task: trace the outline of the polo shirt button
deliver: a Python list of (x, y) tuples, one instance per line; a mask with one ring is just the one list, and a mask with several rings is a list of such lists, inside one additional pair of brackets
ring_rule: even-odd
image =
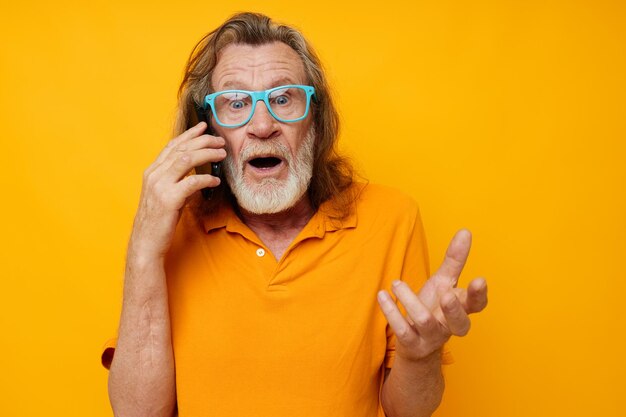
[(262, 248), (258, 248), (256, 252), (257, 256), (259, 257), (263, 257), (265, 254), (265, 250)]

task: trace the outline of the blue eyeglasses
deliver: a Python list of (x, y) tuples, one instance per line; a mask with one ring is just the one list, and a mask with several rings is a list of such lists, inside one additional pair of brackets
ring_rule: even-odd
[(258, 101), (263, 101), (272, 116), (280, 122), (292, 123), (305, 119), (309, 112), (311, 97), (315, 96), (314, 87), (302, 85), (285, 85), (262, 91), (232, 90), (221, 91), (207, 95), (204, 100), (203, 107), (205, 111), (209, 106), (218, 125), (228, 128), (234, 128), (242, 126), (249, 122), (253, 115)]

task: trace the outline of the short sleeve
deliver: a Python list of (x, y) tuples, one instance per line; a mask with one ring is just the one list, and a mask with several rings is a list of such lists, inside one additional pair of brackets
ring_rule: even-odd
[(117, 341), (117, 337), (107, 340), (107, 341), (102, 348), (101, 359), (101, 364), (109, 371), (113, 358)]
[[(419, 210), (416, 205), (412, 224), (412, 228), (406, 246), (400, 279), (408, 284), (414, 292), (418, 292), (430, 275), (430, 271), (428, 251), (422, 222)], [(386, 337), (387, 335), (387, 345), (384, 366), (387, 368), (392, 368), (395, 357), (396, 336), (390, 326), (387, 326)], [(455, 362), (447, 344), (444, 344), (442, 352), (442, 363), (447, 365)], [(398, 307), (404, 316), (406, 312), (402, 305), (398, 303)], [(390, 293), (395, 302), (397, 303), (396, 297)]]

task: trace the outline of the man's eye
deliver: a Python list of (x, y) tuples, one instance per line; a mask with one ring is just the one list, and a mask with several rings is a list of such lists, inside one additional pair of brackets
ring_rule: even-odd
[(229, 104), (231, 108), (236, 110), (241, 109), (245, 106), (245, 103), (241, 100), (236, 100), (238, 101), (233, 101)]
[(289, 101), (288, 97), (283, 95), (284, 96), (280, 96), (276, 97), (275, 102), (279, 105), (285, 105), (289, 103)]

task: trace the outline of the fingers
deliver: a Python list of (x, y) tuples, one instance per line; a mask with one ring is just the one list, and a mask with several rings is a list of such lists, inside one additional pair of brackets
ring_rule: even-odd
[(220, 184), (220, 179), (208, 174), (198, 174), (185, 176), (192, 168), (211, 162), (215, 162), (223, 160), (226, 156), (226, 152), (223, 148), (217, 149), (208, 149), (204, 148), (186, 152), (178, 156), (171, 163), (169, 167), (164, 167), (168, 162), (163, 163), (159, 169), (152, 172), (150, 180), (154, 181), (151, 189), (158, 194), (162, 196), (163, 201), (170, 201), (166, 204), (178, 209), (180, 209), (189, 196), (195, 192), (204, 188), (210, 188), (215, 187)]
[(149, 175), (152, 174), (159, 178), (167, 176), (170, 181), (178, 181), (194, 167), (201, 165), (207, 162), (216, 162), (223, 159), (226, 155), (221, 151), (216, 153), (206, 152), (196, 152), (202, 150), (217, 150), (225, 146), (225, 142), (223, 138), (209, 135), (201, 135), (180, 143), (176, 146), (172, 148), (166, 148), (159, 157), (150, 167), (145, 173)]
[(142, 194), (145, 198), (147, 205), (161, 207), (165, 210), (179, 210), (184, 204), (187, 198), (194, 192), (203, 188), (215, 187), (220, 183), (220, 179), (207, 175), (193, 175), (186, 177), (192, 168), (200, 166), (210, 162), (217, 162), (222, 160), (226, 157), (225, 142), (223, 138), (214, 136), (201, 134), (206, 127), (206, 123), (199, 123), (170, 142), (157, 159), (144, 173), (144, 184), (142, 190)]
[(464, 308), (467, 313), (476, 313), (482, 311), (486, 306), (488, 302), (487, 293), (487, 281), (483, 278), (478, 278), (473, 280), (472, 280), (468, 286), (467, 293), (467, 298), (465, 303)]
[(183, 178), (195, 165), (208, 161), (215, 161), (223, 159), (226, 152), (222, 149), (225, 139), (203, 134), (207, 127), (206, 123), (200, 123), (170, 141), (153, 163), (144, 171), (142, 189), (139, 203), (131, 237), (134, 246), (142, 248), (141, 251), (150, 256), (160, 257), (164, 256), (170, 246), (182, 209), (188, 197), (196, 191), (208, 187), (213, 187), (219, 184), (220, 180), (209, 175), (194, 175)]
[(177, 137), (170, 140), (159, 156), (156, 161), (158, 163), (162, 163), (169, 155), (173, 149), (180, 145), (189, 140), (197, 137), (203, 134), (207, 127), (207, 125), (205, 122), (201, 122), (196, 125), (188, 129)]
[(451, 334), (458, 336), (465, 336), (469, 331), (471, 324), (469, 317), (460, 301), (454, 293), (451, 290), (442, 296), (440, 302), (442, 311), (446, 320), (447, 326)]
[(448, 247), (443, 261), (435, 275), (448, 280), (452, 286), (456, 286), (460, 275), (468, 257), (471, 245), (471, 233), (465, 229), (460, 229), (452, 239)]
[(407, 314), (405, 318), (390, 295), (385, 290), (378, 292), (378, 300), (384, 315), (395, 334), (399, 344), (397, 352), (407, 358), (420, 359), (440, 348), (452, 335), (464, 336), (469, 332), (471, 325), (469, 314), (483, 309), (486, 304), (486, 283), (484, 279), (476, 279), (470, 283), (469, 290), (458, 288), (451, 288), (447, 291), (443, 292), (435, 308), (431, 309), (423, 303), (419, 296), (414, 293), (406, 283), (398, 280), (392, 283), (392, 291), (405, 309)]
[(407, 319), (413, 323), (414, 329), (418, 332), (420, 336), (428, 340), (432, 340), (435, 336), (442, 332), (441, 325), (428, 308), (423, 304), (419, 298), (410, 288), (405, 282), (397, 280), (392, 283), (392, 290), (407, 311)]
[(206, 130), (208, 126), (206, 122), (202, 121), (188, 129), (175, 138), (170, 141), (166, 147), (167, 148), (173, 148), (184, 142), (201, 135)]
[(181, 143), (173, 148), (171, 152), (178, 154), (203, 148), (221, 148), (225, 146), (225, 140), (221, 137), (204, 134), (199, 136), (195, 137)]
[(454, 288), (454, 291), (464, 309), (467, 314), (477, 313), (483, 310), (486, 306), (488, 301), (487, 298), (487, 284), (485, 278), (478, 278), (471, 281), (467, 289), (461, 288)]
[(212, 176), (213, 175), (204, 174), (202, 175), (192, 175), (185, 178), (176, 185), (175, 192), (179, 194), (178, 199), (183, 200), (185, 199), (195, 192), (205, 188), (210, 188), (217, 187), (221, 182), (220, 178)]
[(379, 291), (378, 297), (381, 308), (396, 336), (398, 344), (396, 351), (400, 355), (407, 359), (416, 360), (422, 359), (442, 346), (451, 334), (427, 308), (412, 291), (406, 283), (399, 281), (393, 281), (392, 290), (407, 311), (407, 316), (403, 317), (397, 306), (386, 291)]
[(187, 151), (176, 156), (176, 158), (171, 162), (169, 167), (165, 167), (166, 163), (163, 164), (162, 173), (162, 179), (170, 183), (179, 181), (182, 178), (193, 168), (207, 163), (208, 162), (217, 162), (223, 160), (226, 156), (226, 151), (222, 148), (216, 149), (208, 148), (204, 148), (191, 151)]
[(417, 336), (412, 328), (403, 316), (389, 294), (384, 290), (378, 292), (378, 301), (382, 311), (396, 336), (397, 340), (401, 343), (407, 345), (413, 344)]

